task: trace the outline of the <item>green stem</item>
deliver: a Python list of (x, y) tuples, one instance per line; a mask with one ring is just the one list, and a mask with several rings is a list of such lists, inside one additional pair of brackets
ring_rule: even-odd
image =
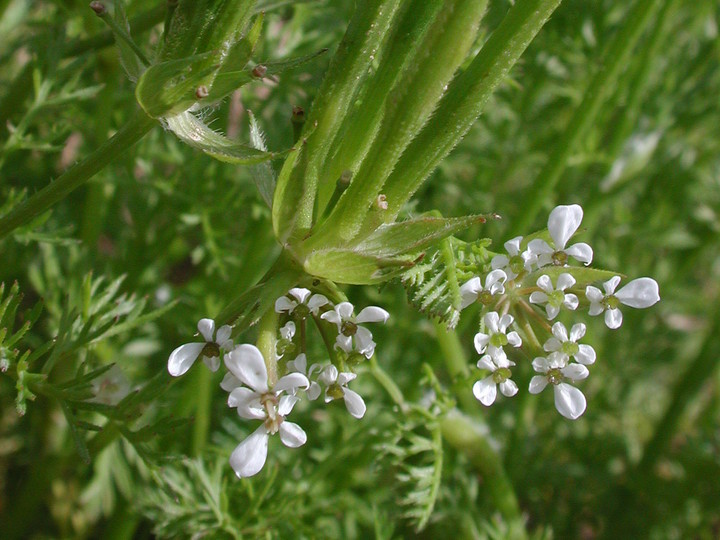
[(375, 355), (369, 360), (369, 369), (371, 373), (378, 382), (386, 391), (391, 398), (398, 406), (402, 413), (406, 413), (409, 409), (405, 401), (403, 393), (397, 385), (387, 373), (378, 364)]
[[(457, 334), (454, 330), (448, 330), (446, 326), (442, 323), (435, 323), (435, 327), (436, 339), (440, 348), (446, 367), (450, 376), (454, 380), (458, 380), (465, 381), (470, 375), (470, 371), (467, 358)], [(471, 392), (468, 388), (463, 387), (456, 390), (457, 397), (463, 409), (468, 410), (473, 410), (477, 408), (477, 402)]]
[(268, 383), (271, 387), (278, 381), (277, 355), (276, 354), (277, 328), (279, 317), (273, 306), (265, 312), (260, 321), (257, 342), (257, 346), (264, 358), (268, 374)]
[(82, 161), (68, 170), (54, 181), (37, 193), (18, 205), (6, 215), (0, 218), (0, 240), (17, 228), (28, 223), (60, 201), (77, 188), (86, 182), (93, 176), (139, 140), (156, 125), (156, 121), (139, 109), (128, 122), (112, 137)]
[(194, 456), (200, 456), (206, 444), (210, 422), (212, 391), (212, 373), (207, 369), (198, 369), (194, 385), (195, 391), (194, 397), (195, 401), (195, 407), (193, 429), (192, 452)]
[(572, 117), (567, 127), (560, 136), (555, 147), (537, 178), (524, 198), (526, 202), (523, 212), (515, 221), (510, 236), (514, 236), (529, 229), (553, 190), (563, 172), (574, 149), (595, 122), (603, 102), (610, 91), (614, 88), (618, 75), (627, 64), (629, 57), (637, 42), (651, 20), (660, 0), (638, 0), (626, 16), (626, 23), (617, 33), (609, 44), (599, 69), (592, 78), (581, 103)]
[(128, 45), (145, 67), (150, 66), (150, 62), (142, 51), (132, 39), (126, 30), (119, 25), (107, 11), (103, 11), (97, 15), (102, 19), (105, 24), (107, 24), (116, 37), (121, 39)]
[(510, 527), (508, 533), (507, 538), (519, 539), (527, 537), (524, 527), (522, 516), (514, 489), (503, 467), (499, 456), (492, 446), (485, 432), (481, 428), (477, 422), (454, 409), (440, 421), (443, 438), (454, 448), (466, 456), (469, 460), (483, 476), (484, 486), (498, 510)]

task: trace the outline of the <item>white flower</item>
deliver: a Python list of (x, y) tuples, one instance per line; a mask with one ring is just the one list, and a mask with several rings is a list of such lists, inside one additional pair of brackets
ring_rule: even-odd
[(321, 365), (317, 363), (311, 365), (308, 370), (307, 365), (307, 359), (305, 354), (301, 353), (292, 361), (288, 362), (287, 366), (288, 372), (296, 372), (301, 373), (307, 377), (310, 385), (306, 392), (306, 394), (309, 400), (313, 401), (318, 398), (321, 391), (319, 384), (317, 382), (310, 380), (312, 374), (321, 370)]
[(322, 294), (311, 294), (310, 290), (303, 288), (293, 288), (286, 295), (277, 299), (275, 303), (275, 311), (278, 313), (286, 312), (291, 314), (300, 306), (298, 313), (301, 318), (305, 318), (309, 312), (310, 314), (317, 315), (320, 307), (329, 304), (329, 300)]
[(522, 341), (518, 333), (514, 331), (507, 333), (508, 326), (513, 323), (514, 319), (511, 315), (505, 314), (501, 318), (497, 312), (488, 312), (484, 318), (484, 322), (489, 334), (478, 332), (474, 338), (474, 344), (478, 354), (482, 354), (486, 352), (496, 360), (506, 356), (503, 347), (508, 344), (514, 347), (521, 347)]
[[(229, 371), (221, 386), (226, 389), (231, 388), (228, 405), (237, 409), (238, 415), (243, 418), (263, 420), (263, 424), (235, 448), (230, 457), (230, 463), (237, 476), (241, 478), (256, 475), (262, 468), (266, 462), (269, 436), (279, 432), (281, 440), (288, 447), (295, 448), (305, 444), (307, 436), (301, 427), (285, 419), (299, 399), (293, 394), (300, 388), (309, 388), (309, 382), (305, 375), (298, 373), (291, 373), (281, 378), (271, 388), (268, 384), (268, 373), (262, 353), (254, 345), (242, 344), (225, 356), (225, 364)], [(289, 392), (294, 395), (280, 395), (284, 392)]]
[(491, 261), (491, 267), (494, 269), (502, 269), (506, 274), (508, 280), (513, 280), (522, 272), (528, 272), (536, 261), (536, 256), (528, 249), (520, 254), (520, 248), (523, 237), (519, 236), (503, 243), (508, 255), (496, 255)]
[(507, 397), (512, 397), (518, 392), (518, 388), (515, 382), (510, 379), (511, 374), (510, 367), (516, 364), (508, 360), (504, 353), (496, 358), (492, 357), (489, 353), (480, 358), (477, 363), (477, 367), (492, 372), (487, 377), (474, 383), (473, 388), (473, 394), (483, 405), (488, 406), (492, 405), (496, 399), (497, 393), (497, 387), (499, 384), (501, 393)]
[[(373, 355), (376, 344), (372, 339), (371, 332), (358, 324), (372, 322), (380, 322), (385, 323), (389, 317), (389, 313), (380, 307), (372, 306), (367, 307), (360, 311), (356, 317), (352, 316), (354, 308), (350, 302), (341, 302), (332, 311), (328, 311), (322, 314), (321, 318), (331, 323), (336, 324), (338, 331), (336, 342), (337, 347), (349, 353), (354, 350), (369, 358)], [(353, 340), (355, 346), (353, 350)]]
[(349, 413), (354, 417), (359, 419), (363, 417), (366, 411), (366, 406), (361, 396), (347, 387), (348, 383), (357, 377), (356, 373), (345, 372), (339, 372), (337, 368), (333, 365), (329, 365), (320, 373), (319, 380), (326, 386), (325, 395), (325, 402), (327, 403), (333, 400), (342, 397)]
[(500, 294), (504, 294), (505, 291), (504, 284), (507, 279), (507, 274), (502, 269), (497, 269), (490, 272), (486, 278), (485, 287), (483, 287), (480, 277), (474, 277), (460, 287), (461, 299), (462, 297), (461, 310), (478, 300), (486, 305), (490, 303), (493, 295)]
[(215, 335), (215, 323), (212, 319), (204, 318), (198, 322), (197, 329), (204, 339), (205, 343), (191, 343), (182, 345), (174, 350), (168, 358), (168, 372), (175, 377), (180, 376), (187, 372), (199, 356), (203, 355), (203, 361), (212, 372), (217, 371), (220, 363), (220, 354), (221, 350), (229, 351), (233, 345), (231, 338), (231, 326), (225, 325), (220, 327)]
[(578, 205), (569, 205), (567, 206), (557, 206), (551, 213), (548, 220), (548, 229), (552, 242), (552, 246), (542, 239), (533, 239), (528, 244), (528, 248), (537, 258), (538, 267), (542, 267), (550, 264), (558, 266), (566, 266), (568, 257), (573, 257), (586, 265), (591, 264), (593, 257), (593, 250), (587, 243), (578, 243), (566, 248), (567, 243), (579, 227), (583, 217), (583, 209)]
[(547, 357), (538, 357), (534, 359), (532, 364), (535, 371), (542, 374), (534, 376), (530, 381), (529, 392), (533, 394), (539, 394), (549, 383), (553, 385), (555, 406), (559, 413), (565, 417), (574, 420), (578, 418), (586, 411), (586, 398), (580, 390), (565, 382), (566, 378), (572, 382), (587, 378), (589, 371), (584, 365), (572, 363), (566, 366), (566, 357), (558, 353), (554, 353)]
[(546, 304), (545, 307), (548, 319), (551, 320), (557, 316), (562, 305), (571, 310), (575, 310), (579, 303), (577, 296), (571, 293), (566, 294), (564, 291), (568, 288), (573, 286), (576, 282), (573, 276), (567, 273), (562, 273), (557, 280), (557, 287), (553, 288), (551, 278), (547, 275), (542, 275), (537, 281), (537, 285), (543, 291), (536, 291), (531, 293), (529, 301), (535, 304)]
[(620, 276), (615, 276), (603, 284), (605, 294), (594, 286), (587, 286), (586, 291), (586, 296), (590, 302), (589, 314), (594, 317), (605, 311), (605, 322), (608, 328), (616, 329), (621, 326), (623, 317), (619, 308), (620, 304), (635, 308), (646, 308), (652, 306), (660, 300), (658, 284), (654, 279), (645, 277), (636, 279), (623, 286), (619, 291), (614, 292), (621, 280)]
[(296, 332), (296, 324), (292, 321), (288, 321), (279, 331), (281, 338), (290, 341), (294, 336)]
[(556, 322), (552, 327), (553, 336), (546, 341), (543, 347), (546, 352), (562, 354), (567, 361), (570, 357), (574, 358), (578, 363), (585, 365), (590, 365), (594, 363), (596, 359), (596, 352), (590, 345), (580, 344), (576, 343), (586, 334), (586, 326), (582, 323), (578, 323), (572, 326), (569, 336), (566, 327), (560, 322)]

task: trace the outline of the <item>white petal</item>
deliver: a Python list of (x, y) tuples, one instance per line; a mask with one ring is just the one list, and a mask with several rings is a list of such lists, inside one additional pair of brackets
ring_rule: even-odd
[(229, 372), (225, 374), (220, 386), (224, 391), (231, 392), (235, 388), (239, 387), (243, 383), (239, 379)]
[(480, 369), (484, 369), (493, 372), (497, 370), (497, 367), (493, 361), (491, 356), (488, 353), (479, 359), (476, 366)]
[(534, 255), (549, 254), (553, 254), (554, 250), (545, 240), (539, 239), (532, 239), (528, 244), (528, 250)]
[(507, 397), (511, 397), (517, 394), (518, 388), (515, 382), (509, 379), (499, 384), (501, 393)]
[(281, 338), (288, 340), (292, 340), (296, 332), (296, 327), (294, 321), (288, 321), (280, 330)]
[(213, 319), (204, 318), (199, 321), (197, 326), (198, 330), (205, 340), (207, 342), (214, 342), (215, 323)]
[(522, 340), (517, 332), (513, 331), (507, 334), (508, 344), (512, 346), (513, 347), (518, 347), (522, 345)]
[(309, 388), (307, 389), (306, 394), (309, 400), (312, 401), (316, 400), (319, 396), (321, 392), (321, 388), (317, 382), (312, 381)]
[(548, 303), (546, 306), (546, 312), (548, 320), (552, 320), (559, 314), (560, 308), (555, 306)]
[(530, 303), (537, 304), (545, 304), (548, 300), (548, 295), (544, 292), (539, 291), (535, 291), (531, 293), (529, 299)]
[(592, 262), (593, 256), (593, 251), (591, 247), (586, 243), (577, 243), (565, 249), (565, 253), (570, 256), (583, 263), (587, 266)]
[[(507, 281), (507, 274), (501, 269), (491, 271), (486, 278), (486, 289), (489, 290), (492, 294), (496, 294), (492, 290), (495, 285), (501, 285)], [(505, 287), (502, 287), (503, 292)]]
[(291, 395), (283, 395), (278, 402), (278, 406), (277, 411), (279, 415), (283, 416), (287, 416), (292, 410), (297, 402), (301, 401), (297, 396)]
[(620, 289), (615, 295), (619, 299), (621, 303), (634, 308), (646, 308), (652, 306), (660, 300), (659, 293), (659, 288), (657, 282), (650, 278), (644, 277), (633, 280)]
[(509, 258), (505, 255), (496, 255), (491, 261), (491, 269), (502, 269), (509, 265)]
[(578, 389), (566, 383), (561, 383), (554, 386), (554, 395), (556, 408), (560, 414), (569, 419), (574, 420), (580, 417), (584, 412), (586, 408), (586, 400), (584, 394)]
[(566, 206), (557, 206), (551, 213), (548, 220), (548, 229), (557, 250), (563, 250), (570, 239), (579, 227), (583, 217), (583, 209), (578, 205), (570, 205)]
[(566, 366), (561, 369), (561, 373), (566, 377), (574, 381), (584, 379), (588, 377), (589, 371), (586, 366), (581, 364), (577, 364), (573, 363)]
[(319, 375), (318, 380), (327, 386), (333, 384), (337, 381), (339, 373), (337, 368), (333, 365), (327, 365), (323, 370), (321, 374)]
[(580, 344), (578, 353), (574, 355), (575, 360), (580, 363), (585, 365), (589, 365), (593, 364), (596, 360), (596, 352), (590, 345)]
[(347, 320), (351, 319), (354, 307), (351, 303), (347, 302), (342, 302), (337, 305), (335, 309), (338, 314), (343, 320)]
[(482, 290), (481, 282), (479, 277), (474, 277), (460, 287), (461, 301), (461, 309), (463, 309), (477, 300), (478, 293)]
[(319, 308), (324, 306), (330, 303), (328, 299), (324, 295), (320, 294), (315, 294), (311, 296), (307, 304), (308, 307), (313, 314), (317, 314)]
[(551, 330), (556, 339), (560, 342), (564, 342), (568, 341), (568, 334), (566, 328), (562, 322), (557, 322), (553, 324), (553, 325)]
[(594, 316), (596, 316), (600, 314), (604, 311), (605, 311), (605, 307), (600, 303), (592, 302), (589, 308), (589, 315)]
[(321, 315), (321, 319), (325, 320), (333, 324), (336, 324), (339, 330), (342, 323), (342, 320), (339, 314), (334, 310), (325, 312)]
[(547, 293), (553, 292), (554, 290), (551, 279), (548, 275), (543, 275), (538, 278), (536, 283), (538, 287)]
[(513, 316), (508, 314), (504, 314), (499, 320), (498, 329), (500, 332), (505, 333), (507, 328), (512, 324), (514, 320)]
[[(572, 326), (570, 333), (570, 341), (576, 342), (584, 337), (586, 330), (586, 325), (583, 323), (577, 323)], [(564, 340), (567, 341), (567, 338)]]
[(263, 356), (259, 349), (253, 345), (247, 344), (241, 344), (225, 356), (225, 365), (235, 376), (248, 386), (260, 393), (266, 393), (268, 390), (267, 382), (268, 376)]
[(568, 288), (573, 286), (576, 282), (575, 278), (571, 274), (567, 273), (563, 273), (558, 277), (557, 282), (556, 290), (564, 290)]
[(612, 329), (616, 329), (620, 327), (622, 323), (623, 318), (622, 313), (619, 309), (610, 309), (605, 312), (605, 323), (608, 328)]
[(278, 392), (287, 391), (293, 393), (300, 388), (308, 389), (310, 382), (304, 374), (295, 372), (286, 375), (280, 378), (274, 386), (273, 388), (273, 392), (280, 393)]
[(268, 435), (263, 425), (261, 426), (235, 448), (230, 457), (230, 464), (238, 477), (241, 478), (250, 477), (258, 473), (263, 467), (267, 458), (268, 440)]
[(493, 311), (486, 314), (484, 318), (485, 325), (489, 329), (491, 334), (497, 333), (499, 330), (499, 325), (500, 317), (498, 313)]
[(230, 339), (232, 331), (232, 327), (228, 325), (222, 325), (218, 330), (216, 336), (216, 343), (221, 344)]
[(297, 424), (285, 421), (279, 426), (279, 433), (282, 443), (286, 446), (292, 448), (296, 448), (305, 444), (307, 440), (307, 436), (303, 429)]
[(274, 308), (277, 313), (288, 312), (292, 312), (298, 303), (292, 301), (285, 296), (281, 296), (276, 300)]
[(373, 306), (368, 306), (361, 310), (355, 319), (357, 323), (380, 322), (385, 323), (389, 317), (389, 313), (385, 310), (379, 307)]
[(587, 286), (585, 293), (587, 299), (593, 303), (599, 303), (603, 300), (605, 295), (597, 288), (593, 286)]
[(549, 353), (547, 360), (548, 369), (563, 368), (567, 363), (569, 359), (568, 355), (562, 352), (557, 352)]
[(541, 373), (546, 373), (549, 369), (549, 364), (547, 358), (543, 357), (537, 357), (532, 361), (532, 365), (535, 371)]
[(496, 399), (497, 393), (497, 386), (491, 375), (474, 383), (472, 391), (474, 395), (483, 405), (488, 406), (492, 405)]
[(519, 253), (521, 244), (523, 238), (522, 236), (518, 236), (505, 242), (504, 246), (506, 250), (511, 256), (515, 256)]
[(305, 353), (301, 353), (292, 361), (288, 362), (287, 367), (288, 370), (298, 372), (304, 374), (306, 373), (307, 361)]
[(368, 351), (374, 350), (375, 344), (372, 338), (372, 333), (364, 327), (358, 326), (356, 331), (355, 338), (357, 346), (358, 351), (362, 354), (364, 354)]
[(563, 305), (567, 308), (571, 310), (575, 310), (579, 304), (579, 300), (576, 295), (572, 293), (567, 293), (564, 298)]
[(246, 419), (259, 419), (263, 420), (268, 416), (260, 401), (260, 395), (245, 387), (238, 387), (231, 392), (228, 398), (228, 406), (236, 408), (239, 416)]
[(337, 383), (342, 386), (346, 386), (350, 382), (357, 378), (357, 374), (350, 372), (339, 372), (337, 379)]
[(615, 291), (621, 280), (620, 276), (614, 276), (609, 280), (603, 283), (603, 288), (607, 295), (612, 295)]
[[(562, 347), (562, 342), (555, 337), (550, 337), (543, 346), (543, 349), (547, 352), (552, 352), (559, 351)], [(561, 323), (555, 323), (556, 325)], [(556, 326), (554, 324), (553, 328)]]
[(547, 386), (548, 382), (546, 376), (536, 375), (531, 380), (529, 386), (529, 392), (532, 394), (538, 394)]
[(353, 350), (352, 345), (352, 337), (346, 336), (340, 333), (336, 338), (336, 347), (341, 349), (346, 352), (350, 353)]
[(361, 396), (352, 390), (345, 388), (344, 391), (344, 402), (349, 413), (354, 417), (359, 419), (363, 417), (366, 411), (366, 406)]
[(212, 372), (216, 372), (218, 370), (220, 363), (220, 359), (218, 356), (210, 357), (203, 356), (203, 361), (205, 364)]
[(234, 408), (238, 407), (239, 405), (247, 403), (254, 399), (258, 399), (260, 395), (246, 387), (238, 387), (233, 389), (228, 397), (228, 406)]
[(309, 289), (303, 288), (293, 288), (287, 293), (297, 299), (298, 303), (305, 303), (307, 298), (311, 293)]
[(168, 372), (175, 377), (180, 376), (187, 372), (196, 360), (205, 346), (205, 343), (190, 343), (182, 345), (174, 350), (169, 357), (168, 362)]
[(489, 341), (489, 335), (479, 332), (474, 336), (474, 342), (475, 348), (478, 354), (483, 354), (486, 348)]

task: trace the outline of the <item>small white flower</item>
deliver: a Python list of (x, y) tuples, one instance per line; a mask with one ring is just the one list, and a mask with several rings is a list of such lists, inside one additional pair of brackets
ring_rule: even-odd
[(329, 300), (322, 294), (311, 294), (310, 290), (303, 288), (293, 288), (287, 294), (277, 299), (275, 303), (275, 312), (280, 313), (286, 312), (291, 315), (299, 306), (303, 306), (297, 311), (301, 318), (305, 318), (309, 312), (314, 315), (318, 314), (319, 308), (329, 304)]
[(594, 286), (587, 286), (586, 291), (586, 296), (590, 302), (589, 314), (594, 317), (605, 311), (605, 322), (608, 328), (616, 329), (621, 326), (623, 317), (619, 308), (620, 304), (635, 308), (646, 308), (652, 306), (660, 300), (658, 283), (651, 278), (645, 277), (632, 280), (615, 293), (615, 291), (621, 280), (620, 276), (615, 276), (603, 284), (605, 294)]
[(571, 356), (577, 362), (584, 365), (590, 365), (594, 363), (596, 359), (596, 352), (590, 345), (580, 344), (576, 343), (586, 334), (586, 326), (582, 323), (578, 323), (572, 326), (569, 336), (566, 327), (560, 322), (556, 322), (552, 327), (553, 336), (546, 341), (543, 347), (546, 352), (562, 354), (567, 361)]
[[(258, 473), (264, 465), (267, 458), (268, 440), (271, 435), (279, 432), (281, 440), (288, 447), (295, 448), (304, 444), (308, 438), (301, 427), (284, 419), (300, 399), (293, 394), (300, 388), (308, 388), (310, 384), (306, 376), (300, 373), (291, 373), (281, 378), (271, 388), (268, 384), (268, 373), (262, 353), (254, 345), (242, 344), (225, 356), (225, 364), (229, 371), (221, 386), (230, 391), (228, 405), (237, 409), (238, 415), (243, 418), (263, 420), (263, 424), (235, 448), (230, 457), (230, 464), (239, 478), (249, 477)], [(280, 395), (287, 391), (292, 395)]]
[(356, 373), (344, 372), (339, 372), (337, 368), (333, 365), (329, 365), (320, 373), (319, 380), (326, 386), (325, 395), (325, 402), (327, 403), (333, 400), (342, 397), (349, 413), (354, 417), (359, 419), (363, 417), (366, 411), (366, 406), (361, 396), (347, 387), (348, 383), (357, 377)]
[(486, 278), (485, 287), (483, 287), (480, 277), (474, 277), (460, 287), (461, 299), (462, 297), (461, 310), (478, 300), (485, 305), (489, 304), (492, 300), (492, 296), (499, 294), (504, 294), (505, 291), (504, 284), (507, 279), (507, 274), (502, 269), (497, 269), (490, 272)]
[(292, 340), (296, 332), (296, 326), (293, 321), (289, 321), (282, 327), (281, 327), (279, 331), (281, 338), (289, 341)]
[(497, 394), (497, 388), (499, 385), (501, 393), (507, 397), (511, 397), (518, 393), (518, 388), (515, 382), (510, 379), (511, 375), (510, 367), (516, 364), (508, 360), (504, 353), (496, 358), (492, 357), (489, 353), (480, 358), (477, 363), (477, 367), (492, 372), (487, 377), (474, 383), (473, 388), (473, 393), (478, 400), (485, 406), (490, 406), (495, 402)]
[(553, 288), (551, 278), (547, 275), (542, 275), (537, 281), (537, 285), (543, 291), (536, 291), (531, 293), (529, 301), (535, 304), (545, 304), (546, 313), (549, 320), (555, 319), (563, 305), (568, 309), (575, 310), (579, 304), (579, 300), (575, 294), (563, 292), (568, 288), (573, 286), (576, 282), (575, 278), (571, 275), (567, 273), (562, 273), (557, 280), (557, 287)]
[(514, 347), (521, 347), (522, 341), (518, 333), (514, 331), (507, 333), (507, 328), (513, 323), (514, 319), (511, 315), (505, 314), (501, 318), (497, 312), (488, 312), (484, 318), (484, 322), (489, 334), (478, 332), (474, 338), (474, 344), (478, 354), (482, 354), (486, 352), (492, 357), (497, 360), (506, 356), (503, 347), (508, 344)]
[(566, 366), (566, 357), (558, 353), (553, 353), (547, 357), (538, 357), (534, 359), (532, 364), (535, 371), (542, 374), (534, 376), (530, 381), (529, 392), (533, 394), (539, 394), (549, 383), (553, 385), (555, 406), (559, 413), (569, 419), (574, 420), (578, 418), (585, 412), (587, 403), (584, 395), (580, 390), (565, 382), (566, 378), (572, 382), (588, 378), (589, 372), (586, 366), (573, 363)]
[(577, 204), (565, 206), (557, 206), (551, 213), (548, 220), (548, 229), (552, 242), (552, 246), (542, 239), (533, 239), (528, 244), (528, 248), (537, 258), (538, 268), (552, 264), (556, 266), (566, 266), (568, 257), (572, 257), (586, 265), (591, 264), (593, 257), (593, 250), (587, 243), (578, 243), (566, 248), (567, 243), (579, 227), (583, 217), (583, 209)]
[(201, 354), (204, 362), (211, 371), (217, 371), (220, 363), (220, 354), (221, 350), (229, 351), (233, 345), (231, 338), (231, 326), (225, 325), (220, 327), (215, 335), (215, 323), (212, 319), (204, 318), (198, 322), (197, 329), (204, 339), (205, 343), (191, 343), (182, 345), (174, 350), (168, 358), (168, 372), (175, 377), (180, 376), (187, 372)]
[(523, 237), (519, 236), (503, 243), (508, 255), (496, 255), (491, 261), (491, 267), (494, 269), (502, 269), (506, 274), (508, 280), (513, 280), (522, 272), (529, 272), (532, 266), (536, 261), (537, 257), (528, 249), (520, 254), (520, 248)]
[(348, 302), (340, 302), (332, 311), (328, 311), (322, 314), (321, 318), (336, 325), (338, 330), (338, 335), (336, 339), (336, 346), (348, 353), (356, 351), (368, 358), (372, 357), (376, 344), (372, 339), (372, 333), (361, 325), (361, 323), (378, 322), (385, 323), (389, 317), (389, 313), (380, 307), (372, 306), (367, 307), (360, 311), (356, 317), (353, 316), (354, 306)]
[(307, 363), (307, 359), (305, 353), (301, 353), (292, 361), (288, 362), (287, 367), (288, 372), (296, 372), (304, 374), (310, 382), (310, 387), (306, 390), (306, 394), (309, 400), (313, 401), (319, 397), (321, 390), (319, 384), (316, 382), (309, 379), (315, 372), (320, 372), (322, 366), (318, 363), (312, 364), (308, 370)]

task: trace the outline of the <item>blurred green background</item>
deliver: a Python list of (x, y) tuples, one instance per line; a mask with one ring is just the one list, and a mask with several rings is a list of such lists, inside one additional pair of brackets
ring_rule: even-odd
[[(462, 238), (491, 237), (497, 250), (523, 218), (532, 220), (527, 233), (542, 228), (554, 205), (578, 203), (586, 210), (581, 238), (595, 249), (594, 265), (633, 277), (652, 276), (660, 284), (661, 303), (645, 311), (626, 310), (622, 329), (609, 331), (600, 318), (585, 320), (598, 360), (584, 386), (589, 410), (572, 424), (558, 415), (547, 396), (500, 401), (492, 409), (476, 406), (514, 486), (531, 535), (540, 538), (720, 538), (720, 376), (715, 368), (719, 352), (720, 198), (720, 8), (715, 0), (663, 1), (586, 134), (574, 144), (553, 194), (535, 202), (532, 187), (603, 65), (604, 51), (635, 2), (565, 0), (522, 57), (470, 133), (416, 196), (409, 212), (437, 209), (447, 216), (496, 211), (503, 219), (469, 232)], [(368, 405), (368, 415), (358, 423), (339, 405), (297, 411), (309, 443), (293, 451), (272, 443), (267, 468), (254, 480), (237, 481), (227, 463), (228, 452), (253, 428), (232, 415), (214, 377), (196, 369), (181, 380), (159, 382), (157, 392), (137, 406), (138, 428), (163, 418), (195, 418), (158, 434), (126, 435), (90, 442), (91, 463), (82, 462), (59, 402), (41, 395), (17, 415), (15, 381), (0, 374), (0, 538), (266, 537), (271, 538), (504, 538), (508, 530), (487, 495), (487, 479), (451, 447), (413, 452), (412, 435), (431, 441), (428, 425), (402, 415), (370, 374), (361, 373), (356, 385)], [(103, 324), (135, 318), (136, 324), (63, 351), (51, 375), (61, 382), (82, 366), (118, 365), (111, 383), (133, 389), (165, 372), (168, 353), (194, 333), (198, 318), (217, 313), (231, 297), (259, 280), (280, 249), (273, 239), (268, 210), (256, 192), (247, 169), (221, 163), (180, 143), (171, 133), (157, 129), (36, 222), (1, 241), (0, 280), (24, 293), (19, 314), (42, 299), (44, 312), (17, 348), (35, 350), (65, 328), (77, 341), (91, 310), (87, 292), (95, 279), (97, 294), (122, 275), (118, 293), (110, 294)], [(128, 119), (135, 107), (132, 83), (125, 78), (114, 47), (84, 41), (106, 31), (84, 1), (1, 0), (0, 5), (0, 212), (5, 213), (26, 193), (32, 194), (103, 142)], [(434, 325), (408, 307), (401, 285), (350, 289), (346, 293), (359, 305), (381, 305), (393, 314), (386, 326), (376, 330), (377, 359), (410, 400), (421, 400), (427, 391), (422, 364), (429, 363), (443, 383), (448, 383)], [(257, 116), (271, 150), (292, 144), (291, 107), (309, 107), (330, 59), (329, 53), (279, 79), (250, 84), (209, 115), (213, 129), (247, 140), (249, 109)], [(351, 0), (264, 3), (269, 11), (256, 59), (268, 60), (306, 54), (338, 44), (354, 8)], [(441, 482), (427, 528), (417, 532), (416, 480), (409, 468), (437, 467), (441, 455)], [(162, 12), (148, 2), (130, 1), (126, 11), (149, 24), (136, 38), (148, 52), (158, 38)], [(478, 47), (508, 11), (509, 1), (491, 0)], [(476, 320), (464, 316), (458, 331), (470, 361)], [(156, 318), (137, 319), (133, 305), (149, 312), (178, 301)]]

